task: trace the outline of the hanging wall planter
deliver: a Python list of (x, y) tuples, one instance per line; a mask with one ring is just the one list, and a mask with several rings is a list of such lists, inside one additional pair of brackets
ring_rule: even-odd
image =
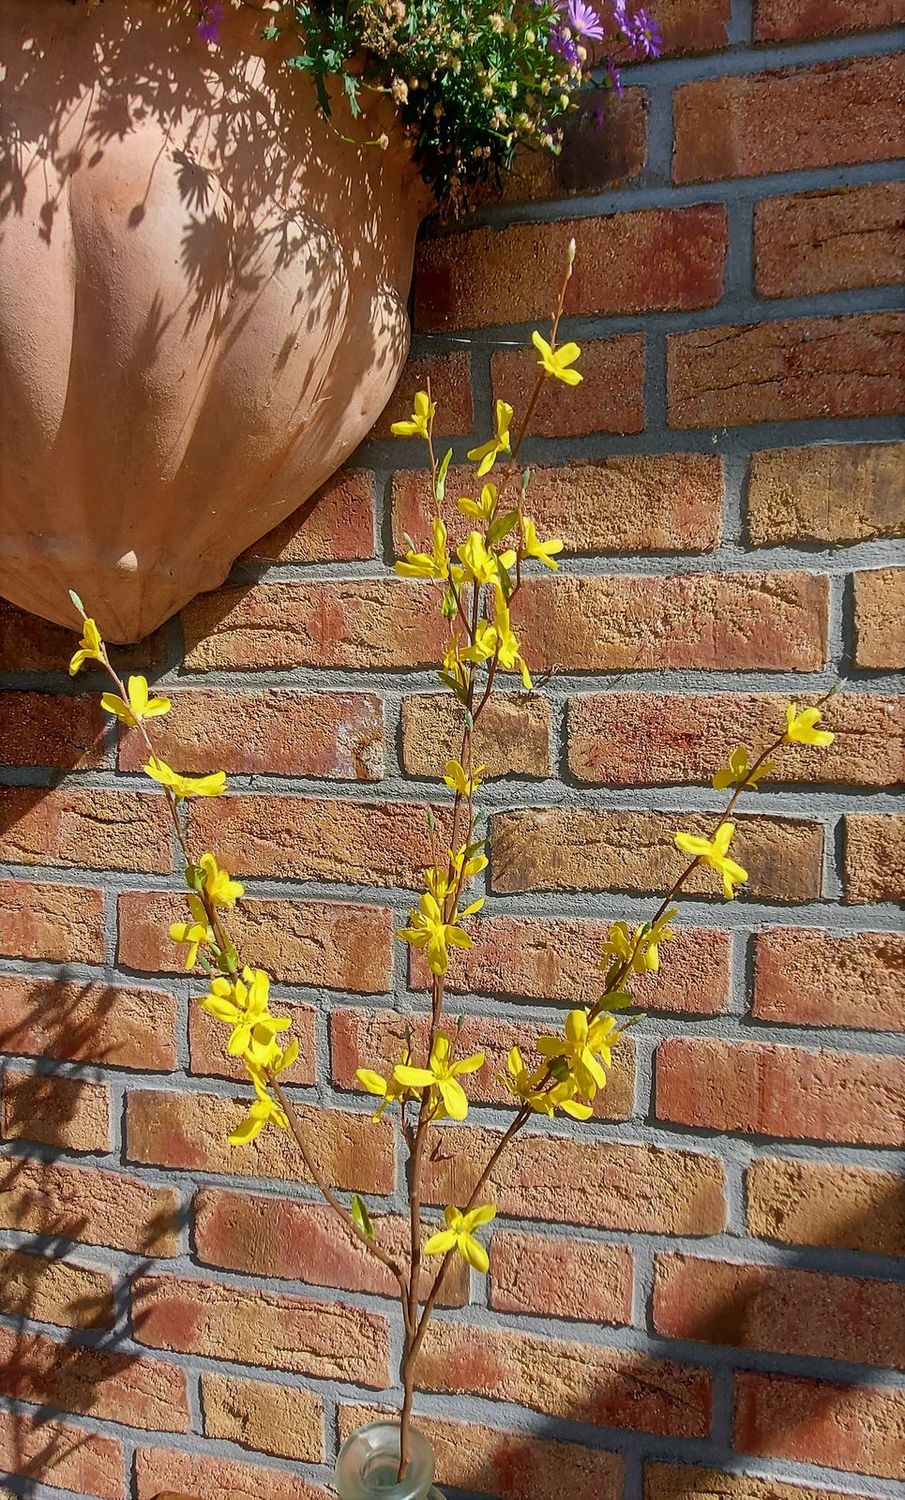
[(0, 595), (55, 622), (75, 623), (67, 589), (76, 584), (112, 640), (138, 640), (200, 591), (220, 584), (237, 554), (299, 506), (361, 442), (391, 394), (408, 347), (407, 301), (416, 231), (431, 202), (390, 101), (369, 113), (389, 137), (388, 149), (353, 147), (328, 128), (309, 85), (283, 66), (289, 43), (261, 38), (263, 0), (224, 10), (217, 47), (198, 34), (198, 5), (176, 0), (110, 0), (90, 11), (67, 0), (4, 0), (0, 9), (0, 57), (6, 66), (0, 145)]

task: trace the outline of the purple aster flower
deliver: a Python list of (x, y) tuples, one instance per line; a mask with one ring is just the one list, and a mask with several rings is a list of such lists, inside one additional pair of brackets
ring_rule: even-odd
[(550, 31), (549, 42), (550, 49), (560, 55), (570, 64), (578, 63), (578, 51), (576, 42), (571, 35), (566, 35), (562, 29), (557, 27)]
[(198, 35), (205, 41), (213, 44), (220, 41), (220, 26), (224, 17), (225, 9), (224, 5), (216, 0), (211, 0), (202, 6), (200, 18), (197, 27)]
[(613, 0), (614, 18), (623, 35), (637, 56), (655, 58), (659, 56), (662, 50), (662, 38), (658, 24), (650, 15), (647, 10), (641, 7), (629, 7), (626, 0)]
[(607, 85), (614, 93), (617, 98), (623, 98), (625, 92), (619, 69), (612, 60), (608, 60), (604, 69), (604, 75)]
[(604, 32), (600, 16), (594, 8), (583, 0), (565, 0), (559, 7), (564, 13), (567, 25), (576, 38), (589, 40), (603, 40)]

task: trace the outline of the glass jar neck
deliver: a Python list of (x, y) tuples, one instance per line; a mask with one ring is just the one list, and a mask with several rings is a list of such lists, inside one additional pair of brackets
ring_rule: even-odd
[(409, 1438), (409, 1458), (404, 1478), (398, 1479), (400, 1455), (400, 1428), (398, 1422), (373, 1422), (355, 1432), (343, 1444), (336, 1463), (336, 1479), (340, 1500), (443, 1500), (433, 1484), (434, 1460), (430, 1445), (422, 1433), (412, 1427)]

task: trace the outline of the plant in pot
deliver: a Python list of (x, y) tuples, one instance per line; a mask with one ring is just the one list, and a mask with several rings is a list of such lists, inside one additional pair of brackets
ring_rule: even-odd
[(147, 634), (197, 593), (221, 584), (236, 556), (311, 496), (367, 434), (394, 388), (408, 347), (407, 300), (417, 228), (432, 205), (457, 211), (481, 179), (499, 179), (519, 147), (559, 150), (564, 121), (579, 108), (595, 47), (609, 59), (656, 50), (646, 14), (622, 0), (499, 0), (308, 0), (2, 0), (0, 52), (5, 69), (0, 168), (0, 594), (54, 621), (74, 624), (67, 580), (79, 576), (108, 638), (129, 642)]
[[(728, 900), (748, 876), (732, 853), (734, 808), (771, 773), (773, 757), (790, 743), (829, 746), (834, 735), (819, 727), (822, 703), (803, 709), (792, 703), (772, 742), (755, 755), (740, 745), (713, 775), (713, 787), (726, 793), (725, 807), (712, 823), (675, 831), (675, 880), (644, 924), (614, 922), (602, 947), (600, 990), (593, 1000), (574, 1005), (553, 1034), (533, 1035), (490, 1062), (472, 1023), (448, 1016), (448, 989), (467, 990), (467, 975), (449, 971), (482, 937), (480, 881), (488, 862), (479, 806), (484, 768), (478, 760), (482, 716), (502, 680), (533, 686), (517, 626), (525, 578), (538, 568), (556, 569), (562, 542), (540, 536), (530, 514), (530, 474), (518, 462), (523, 439), (547, 381), (573, 386), (581, 380), (579, 347), (557, 338), (572, 255), (547, 335), (533, 334), (539, 367), (532, 395), (518, 418), (506, 401), (497, 401), (487, 439), (469, 452), (474, 478), (467, 495), (446, 495), (451, 451), (440, 457), (433, 443), (436, 409), (429, 390), (417, 394), (411, 418), (395, 425), (400, 436), (420, 436), (426, 447), (434, 515), (428, 536), (412, 542), (396, 570), (431, 598), (445, 625), (446, 641), (437, 676), (451, 699), (455, 753), (437, 747), (439, 806), (424, 809), (430, 855), (417, 902), (397, 934), (429, 989), (429, 1010), (402, 1018), (393, 1051), (358, 1071), (356, 1080), (372, 1101), (374, 1130), (397, 1130), (406, 1161), (406, 1229), (401, 1246), (390, 1225), (358, 1196), (337, 1192), (318, 1162), (317, 1147), (292, 1099), (291, 1073), (299, 1048), (286, 1034), (291, 1022), (271, 1007), (269, 974), (244, 962), (230, 933), (230, 913), (245, 892), (214, 850), (194, 851), (184, 824), (182, 806), (195, 797), (220, 797), (227, 785), (223, 772), (183, 776), (156, 751), (152, 724), (171, 704), (150, 694), (144, 677), (120, 680), (94, 621), (88, 618), (70, 670), (98, 661), (113, 681), (103, 706), (144, 743), (146, 773), (165, 790), (185, 865), (188, 912), (169, 934), (186, 952), (186, 966), (208, 981), (200, 1005), (224, 1027), (228, 1054), (241, 1059), (253, 1094), (229, 1141), (242, 1150), (265, 1129), (290, 1131), (307, 1170), (349, 1236), (379, 1263), (397, 1293), (403, 1342), (399, 1419), (374, 1423), (349, 1436), (340, 1451), (335, 1475), (342, 1500), (436, 1500), (431, 1448), (412, 1420), (419, 1368), (434, 1309), (458, 1260), (482, 1275), (490, 1263), (481, 1233), (498, 1213), (493, 1199), (498, 1165), (533, 1125), (559, 1114), (582, 1126), (607, 1082), (613, 1051), (640, 1016), (634, 1007), (659, 974), (661, 949), (675, 936), (676, 902), (690, 881), (705, 891), (715, 878)], [(455, 1129), (469, 1115), (469, 1090), (477, 1102), (509, 1100), (511, 1122), (474, 1166)], [(454, 1202), (444, 1198), (443, 1183), (454, 1179), (463, 1189)], [(432, 1205), (446, 1203), (441, 1220)]]

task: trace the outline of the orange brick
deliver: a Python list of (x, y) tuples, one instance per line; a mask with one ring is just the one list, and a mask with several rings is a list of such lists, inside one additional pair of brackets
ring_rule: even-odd
[[(245, 1147), (232, 1147), (226, 1138), (248, 1109), (248, 1098), (232, 1100), (212, 1095), (144, 1090), (130, 1092), (127, 1102), (127, 1155), (134, 1162), (186, 1170), (276, 1179), (282, 1181), (311, 1181), (290, 1131), (270, 1130)], [(368, 1116), (297, 1105), (296, 1110), (319, 1168), (334, 1186), (386, 1195), (394, 1186), (394, 1142), (389, 1132), (375, 1132)]]
[(151, 1430), (187, 1432), (190, 1426), (185, 1374), (177, 1365), (60, 1342), (38, 1333), (4, 1327), (0, 1329), (0, 1392), (7, 1397)]
[(895, 415), (902, 402), (902, 339), (905, 317), (895, 312), (859, 314), (819, 319), (785, 319), (756, 324), (717, 327), (670, 335), (667, 341), (668, 421), (672, 428), (715, 428), (773, 421)]
[[(159, 756), (186, 772), (199, 773), (223, 769), (230, 773), (289, 775), (377, 782), (385, 775), (382, 701), (374, 694), (267, 692), (239, 695), (216, 690), (190, 691), (179, 689), (171, 695), (172, 712), (154, 725), (154, 743)], [(120, 765), (127, 770), (139, 770), (148, 757), (138, 732), (126, 731), (120, 741)]]
[(872, 1030), (905, 1030), (905, 938), (902, 934), (866, 932), (838, 937), (817, 931), (774, 929), (755, 938), (755, 969), (752, 1014), (761, 1020), (812, 1026), (854, 1027)]
[(120, 1500), (124, 1493), (124, 1456), (120, 1442), (42, 1416), (32, 1417), (20, 1412), (2, 1411), (0, 1415), (0, 1467), (10, 1475), (18, 1475), (33, 1485), (37, 1482), (96, 1497), (100, 1500)]
[(115, 986), (97, 982), (52, 980), (4, 975), (0, 977), (0, 1051), (40, 1057), (93, 1062), (117, 1067), (169, 1071), (176, 1067), (176, 1008), (173, 996), (156, 990)]
[(470, 432), (474, 418), (471, 384), (470, 358), (466, 350), (409, 356), (388, 406), (373, 428), (371, 436), (376, 439), (389, 438), (392, 423), (410, 418), (416, 391), (429, 389), (437, 408), (433, 427), (434, 437), (462, 436)]
[(0, 955), (62, 963), (74, 962), (101, 963), (104, 956), (104, 897), (99, 890), (59, 884), (47, 884), (30, 881), (0, 881)]
[[(394, 918), (388, 909), (337, 902), (244, 899), (229, 916), (229, 928), (245, 962), (265, 968), (276, 981), (376, 994), (385, 992), (391, 984)], [(185, 918), (184, 900), (174, 893), (125, 892), (119, 896), (118, 962), (124, 966), (148, 972), (182, 972), (182, 952), (169, 938), (169, 924)]]
[(0, 1252), (0, 1313), (11, 1318), (24, 1318), (71, 1328), (108, 1330), (113, 1327), (116, 1317), (112, 1277), (106, 1272), (23, 1251), (9, 1250)]
[[(609, 931), (609, 923), (558, 918), (548, 919), (485, 917), (467, 923), (475, 946), (453, 953), (445, 981), (448, 992), (463, 992), (571, 1003), (596, 999), (601, 990), (600, 951)], [(639, 1005), (646, 1011), (663, 1011), (705, 1015), (722, 1013), (729, 1003), (729, 936), (724, 933), (701, 929), (679, 929), (675, 940), (662, 948), (660, 974), (635, 980)], [(411, 986), (425, 989), (430, 974), (415, 952), (411, 954)]]
[(803, 448), (769, 450), (753, 455), (748, 486), (748, 530), (751, 542), (757, 546), (792, 542), (823, 543), (855, 542), (902, 535), (905, 530), (905, 508), (901, 499), (905, 481), (905, 444), (850, 443)]
[(905, 7), (900, 0), (755, 0), (755, 40), (765, 42), (805, 40), (829, 34), (887, 27), (905, 21)]
[[(542, 535), (553, 535), (563, 540), (568, 552), (711, 550), (720, 543), (723, 498), (722, 460), (716, 455), (672, 454), (668, 455), (631, 455), (563, 466), (539, 466), (533, 469), (527, 506)], [(393, 481), (393, 542), (400, 556), (406, 549), (405, 532), (419, 544), (429, 536), (432, 515), (429, 485), (422, 471), (400, 471)], [(448, 493), (475, 493), (474, 473), (462, 467), (451, 470)], [(446, 517), (453, 541), (463, 540), (468, 531), (470, 522), (450, 507)]]
[(653, 1309), (654, 1327), (665, 1337), (792, 1355), (842, 1360), (901, 1369), (905, 1363), (905, 1285), (896, 1282), (824, 1274), (781, 1266), (764, 1266), (675, 1254), (656, 1257)]
[(835, 1469), (893, 1479), (905, 1479), (905, 1391), (884, 1390), (868, 1386), (848, 1386), (740, 1371), (736, 1376), (734, 1445), (740, 1452), (831, 1466)]
[(138, 1278), (133, 1286), (133, 1319), (137, 1341), (153, 1347), (313, 1375), (324, 1379), (350, 1381), (381, 1389), (389, 1383), (389, 1326), (386, 1318), (360, 1308), (281, 1296), (261, 1290), (221, 1286), (197, 1279), (146, 1276)]
[[(19, 609), (4, 599), (0, 599), (0, 670), (14, 672), (23, 671), (56, 671), (62, 673), (61, 680), (70, 681), (64, 674), (77, 644), (76, 632), (53, 624), (37, 616)], [(116, 647), (116, 663), (119, 668), (146, 673), (162, 668), (165, 655), (164, 631), (158, 631), (142, 640), (137, 647)]]
[(291, 564), (371, 559), (375, 553), (374, 531), (373, 476), (368, 472), (352, 469), (341, 469), (293, 514), (242, 554), (242, 562), (270, 562)]
[(461, 1323), (435, 1322), (429, 1327), (417, 1364), (417, 1378), (421, 1389), (452, 1394), (462, 1393), (511, 1401), (557, 1417), (596, 1425), (691, 1437), (706, 1437), (710, 1424), (710, 1380), (706, 1371), (647, 1357), (643, 1354), (487, 1327), (477, 1329)]
[(215, 1446), (201, 1443), (192, 1454), (156, 1448), (139, 1448), (135, 1455), (135, 1500), (154, 1500), (161, 1494), (190, 1494), (194, 1500), (278, 1500), (335, 1500), (335, 1492), (312, 1483), (282, 1469), (269, 1468), (224, 1459), (210, 1450)]
[(530, 321), (549, 315), (554, 289), (559, 283), (569, 241), (574, 237), (581, 247), (565, 300), (566, 313), (600, 315), (704, 307), (714, 305), (721, 296), (728, 235), (724, 209), (716, 204), (677, 209), (652, 209), (576, 220), (511, 224), (502, 229), (486, 227), (423, 240), (416, 265), (416, 320), (419, 331), (432, 332)]
[(633, 1255), (628, 1247), (574, 1239), (560, 1241), (544, 1236), (511, 1231), (494, 1232), (490, 1246), (490, 1277), (489, 1300), (491, 1307), (505, 1313), (531, 1314), (600, 1323), (632, 1324)]
[[(581, 114), (567, 122), (564, 149), (559, 154), (527, 149), (517, 152), (500, 185), (494, 182), (476, 190), (476, 203), (530, 204), (596, 194), (608, 187), (629, 182), (643, 171), (647, 158), (647, 122), (648, 104), (646, 91), (637, 87), (626, 88), (621, 99), (611, 89), (588, 87), (584, 94)], [(599, 112), (600, 123), (593, 117)]]
[(905, 256), (905, 184), (893, 182), (819, 191), (793, 197), (764, 199), (754, 207), (755, 284), (761, 297), (785, 297), (901, 283)]
[[(575, 437), (600, 432), (635, 434), (645, 431), (645, 338), (643, 334), (626, 334), (606, 339), (582, 341), (580, 366), (584, 383), (571, 389), (554, 380), (545, 382), (528, 430), (531, 434), (548, 437)], [(499, 351), (491, 356), (493, 398), (507, 400), (519, 412), (526, 411), (538, 377), (538, 359), (533, 347)], [(601, 391), (606, 391), (606, 400), (601, 399)]]
[[(676, 183), (705, 182), (807, 168), (831, 167), (892, 158), (905, 153), (905, 143), (900, 106), (904, 75), (901, 57), (879, 56), (683, 84), (674, 95), (675, 152), (674, 173)], [(871, 131), (850, 130), (849, 120), (870, 117)]]
[(525, 646), (525, 656), (532, 670), (631, 671), (693, 668), (708, 670), (819, 670), (826, 660), (827, 580), (815, 574), (750, 572), (741, 574), (571, 576), (560, 574), (553, 578), (532, 578), (521, 590), (513, 606), (513, 617)]
[[(658, 894), (670, 886), (689, 862), (673, 843), (676, 827), (697, 834), (713, 833), (713, 815), (676, 815), (641, 811), (624, 813), (557, 807), (517, 810), (496, 814), (491, 821), (492, 883), (494, 891), (504, 893), (539, 890), (625, 891)], [(822, 885), (823, 831), (818, 824), (759, 816), (738, 819), (733, 853), (750, 875), (743, 892), (749, 896), (786, 902), (807, 901), (819, 897)], [(704, 866), (688, 878), (687, 891), (722, 899), (722, 888), (716, 873)]]
[(222, 669), (245, 671), (316, 667), (362, 670), (436, 665), (443, 655), (444, 629), (435, 604), (435, 591), (429, 586), (396, 579), (376, 578), (360, 580), (325, 580), (232, 586), (198, 596), (182, 613), (186, 641), (185, 668), (190, 671)]
[[(752, 759), (783, 731), (788, 695), (732, 693), (664, 694), (619, 691), (571, 697), (568, 712), (570, 769), (581, 781), (608, 786), (710, 784), (713, 773), (727, 762), (730, 752), (740, 743), (748, 747)], [(826, 726), (836, 733), (835, 743), (823, 751), (813, 746), (786, 745), (774, 756), (768, 783), (824, 783), (879, 787), (895, 786), (905, 778), (905, 700), (848, 692), (838, 696), (822, 709)]]
[(119, 869), (164, 874), (171, 869), (171, 824), (163, 796), (121, 791), (81, 790), (62, 787), (51, 789), (15, 786), (0, 788), (0, 860), (32, 866), (46, 863), (59, 866), (105, 870)]
[(812, 1245), (892, 1256), (905, 1255), (905, 1204), (898, 1175), (859, 1168), (767, 1157), (753, 1162), (747, 1172), (747, 1221), (750, 1232), (762, 1238), (795, 1245)]
[(102, 766), (105, 760), (102, 738), (105, 716), (96, 697), (85, 695), (74, 696), (22, 691), (0, 691), (0, 741), (4, 764), (12, 766), (45, 766), (69, 769), (82, 769)]
[[(579, 1224), (587, 1227), (665, 1234), (703, 1235), (720, 1232), (725, 1226), (724, 1178), (721, 1162), (715, 1157), (648, 1146), (624, 1146), (531, 1132), (520, 1136), (512, 1149), (502, 1155), (489, 1180), (485, 1191), (502, 1213), (523, 1216), (528, 1204), (533, 1220)], [(444, 1127), (443, 1143), (448, 1156), (431, 1164), (426, 1198), (439, 1205), (465, 1202), (501, 1137), (497, 1132), (470, 1127)]]
[(905, 569), (890, 568), (856, 572), (853, 576), (854, 594), (855, 660), (858, 667), (897, 670), (905, 667)]
[(901, 902), (905, 893), (905, 815), (848, 814), (845, 819), (844, 883), (846, 901), (850, 903)]
[(63, 1149), (105, 1153), (110, 1150), (110, 1108), (109, 1091), (106, 1085), (64, 1076), (57, 1077), (9, 1071), (4, 1075), (2, 1118), (3, 1135), (6, 1140), (24, 1140)]
[(815, 1054), (802, 1048), (671, 1038), (658, 1044), (656, 1070), (656, 1115), (661, 1119), (692, 1126), (785, 1138), (886, 1146), (905, 1145), (905, 1059), (825, 1050)]
[(735, 1474), (683, 1465), (654, 1464), (644, 1466), (644, 1500), (718, 1500), (778, 1500), (869, 1500), (869, 1496), (856, 1496), (849, 1490), (842, 1492), (819, 1487), (774, 1479), (760, 1479), (751, 1475)]
[[(234, 1080), (247, 1084), (247, 1075), (242, 1060), (227, 1054), (226, 1045), (229, 1033), (196, 1003), (190, 1004), (188, 1026), (191, 1073)], [(292, 1023), (288, 1036), (298, 1041), (300, 1052), (290, 1074), (294, 1085), (313, 1085), (316, 1081), (315, 1010), (309, 1006), (272, 995), (272, 1008), (275, 1014), (289, 1017)]]
[[(485, 777), (509, 775), (544, 777), (551, 773), (550, 737), (551, 733), (551, 712), (549, 700), (540, 694), (498, 694), (494, 693), (475, 724), (474, 749), (475, 760), (485, 766)], [(460, 758), (464, 716), (461, 707), (447, 694), (416, 694), (403, 700), (401, 720), (402, 740), (401, 754), (406, 773), (420, 777), (437, 777), (446, 757)]]
[(323, 1404), (317, 1395), (304, 1389), (205, 1373), (201, 1377), (204, 1430), (205, 1436), (225, 1439), (262, 1452), (313, 1463), (324, 1462)]
[(656, 19), (661, 28), (663, 38), (664, 54), (710, 51), (726, 47), (728, 43), (727, 27), (730, 18), (731, 0), (659, 0), (656, 12)]
[(173, 1189), (155, 1187), (128, 1175), (68, 1165), (16, 1158), (0, 1178), (0, 1227), (53, 1239), (73, 1240), (156, 1257), (176, 1255), (180, 1196)]

